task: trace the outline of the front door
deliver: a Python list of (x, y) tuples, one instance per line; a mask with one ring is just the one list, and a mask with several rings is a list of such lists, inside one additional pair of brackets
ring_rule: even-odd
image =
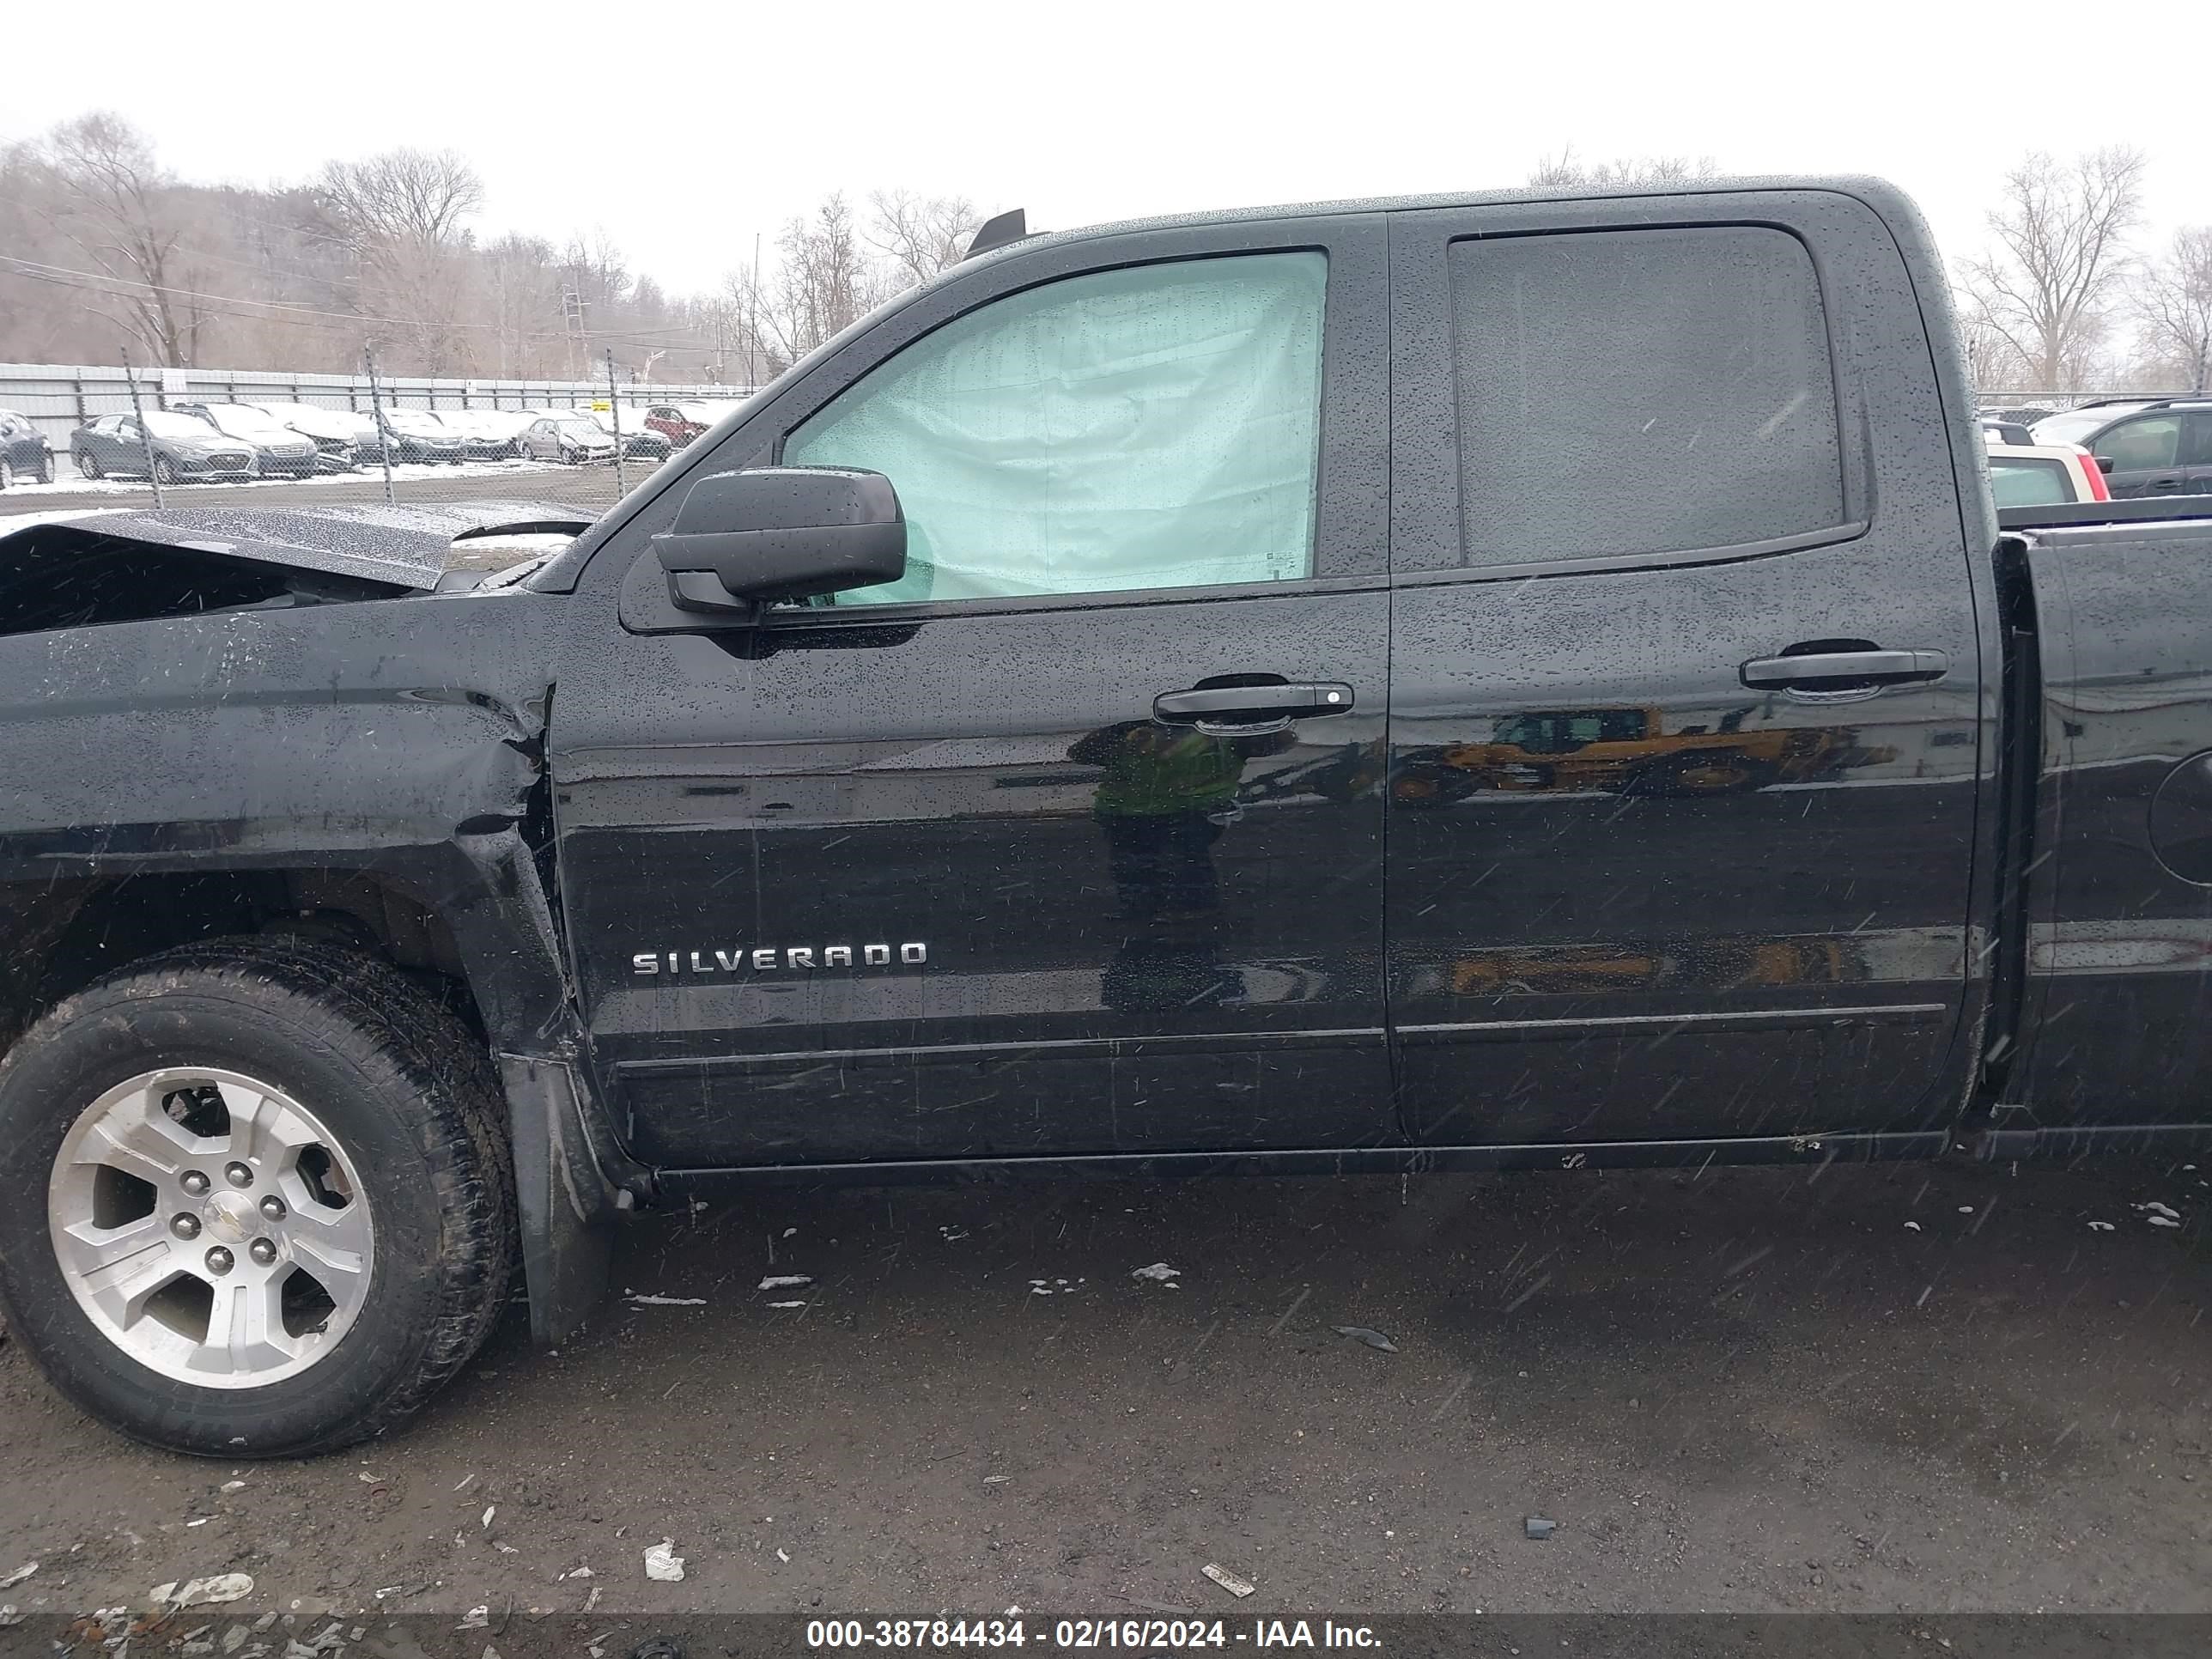
[(642, 1157), (672, 1166), (1338, 1147), (1393, 1135), (1382, 1007), (1380, 753), (1387, 696), (1382, 258), (1379, 225), (1284, 222), (1115, 238), (995, 262), (933, 290), (788, 389), (691, 471), (764, 459), (879, 470), (901, 494), (910, 545), (904, 580), (720, 632), (670, 616), (641, 536), (609, 545), (592, 570), (624, 555), (624, 630), (563, 671), (552, 725), (563, 890), (598, 1070)]
[(1943, 423), (1925, 340), (1856, 327), (1919, 314), (1891, 239), (1868, 206), (1808, 191), (1705, 201), (1573, 204), (1398, 215), (1392, 223), (1396, 462), (1389, 906), (1392, 1016), (1410, 1132), (1432, 1145), (1583, 1143), (1772, 1136), (1924, 1126), (1952, 1106), (1950, 1047), (1966, 989), (1979, 679), (1976, 621), (1952, 475), (1926, 465)]

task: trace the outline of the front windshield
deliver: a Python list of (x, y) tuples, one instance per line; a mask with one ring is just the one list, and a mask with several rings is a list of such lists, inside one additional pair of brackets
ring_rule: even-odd
[(594, 422), (581, 418), (570, 418), (552, 422), (556, 430), (566, 434), (585, 439), (595, 439), (605, 435), (604, 430)]

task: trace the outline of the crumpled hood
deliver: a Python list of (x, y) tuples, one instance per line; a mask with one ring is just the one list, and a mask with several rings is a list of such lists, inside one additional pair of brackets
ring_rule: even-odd
[(391, 585), (400, 589), (431, 589), (446, 572), (455, 538), (494, 529), (579, 532), (588, 523), (572, 508), (542, 501), (505, 500), (392, 507), (379, 503), (307, 507), (199, 507), (98, 514), (80, 521), (45, 521), (15, 532), (0, 517), (0, 562), (4, 562), (22, 538), (50, 538), (61, 534), (139, 542)]

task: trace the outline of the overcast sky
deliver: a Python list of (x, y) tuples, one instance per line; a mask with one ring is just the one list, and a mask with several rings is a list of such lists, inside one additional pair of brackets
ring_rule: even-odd
[(1045, 229), (1161, 212), (1353, 196), (1517, 185), (1543, 154), (1709, 155), (1727, 172), (1877, 173), (1917, 196), (1948, 254), (1971, 251), (2005, 168), (2031, 145), (2066, 152), (2124, 140), (2149, 154), (2150, 235), (2212, 218), (2212, 151), (2197, 99), (2146, 90), (2146, 40), (2081, 5), (1900, 5), (1481, 4), (1359, 0), (1319, 7), (1115, 0), (757, 5), (486, 3), (197, 9), (185, 0), (83, 9), (11, 7), (14, 42), (0, 58), (0, 137), (23, 137), (87, 108), (112, 108), (141, 126), (186, 177), (258, 184), (303, 178), (325, 161), (406, 143), (464, 152), (488, 187), (481, 231), (606, 232), (632, 263), (677, 293), (706, 289), (753, 258), (754, 240), (834, 188), (967, 194), (987, 211), (1020, 205)]

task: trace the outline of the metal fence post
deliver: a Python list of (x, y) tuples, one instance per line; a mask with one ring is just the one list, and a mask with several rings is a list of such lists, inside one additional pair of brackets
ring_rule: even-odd
[(385, 495), (387, 505), (396, 505), (391, 462), (392, 433), (384, 417), (378, 386), (377, 371), (373, 345), (365, 345), (364, 353), (372, 401), (372, 411), (377, 428)]
[(611, 419), (615, 442), (614, 460), (618, 499), (627, 494), (626, 477), (623, 459), (623, 441), (620, 421), (619, 403), (616, 387), (615, 368), (611, 350), (608, 349), (605, 354)]
[(155, 504), (157, 511), (165, 506), (164, 492), (149, 430), (144, 422), (143, 405), (135, 374), (126, 349), (121, 349), (118, 353), (129, 388), (135, 421), (139, 431), (148, 478), (153, 491)]

